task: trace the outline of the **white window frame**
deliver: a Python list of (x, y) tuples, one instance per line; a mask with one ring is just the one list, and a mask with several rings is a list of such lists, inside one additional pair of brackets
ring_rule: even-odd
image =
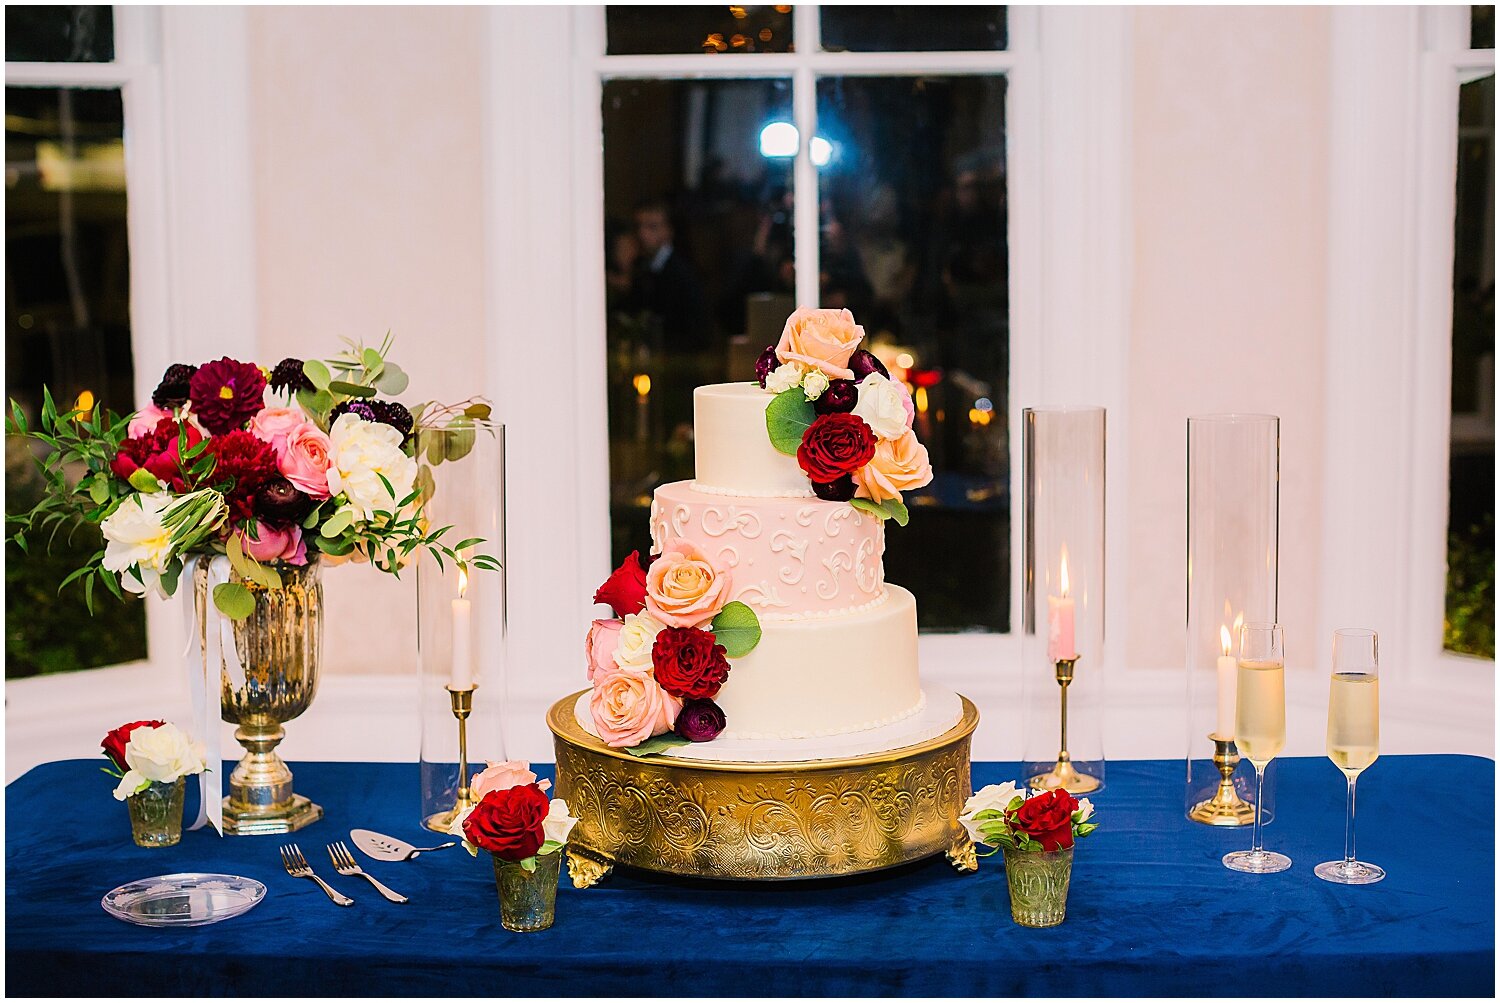
[[(1320, 637), (1341, 626), (1370, 625), (1381, 630), (1388, 678), (1399, 677), (1426, 690), (1473, 694), (1486, 714), (1492, 701), (1478, 699), (1474, 685), (1493, 685), (1494, 661), (1449, 653), (1442, 648), (1447, 555), (1453, 265), (1458, 93), (1460, 83), (1494, 73), (1494, 50), (1469, 50), (1469, 7), (1341, 7), (1332, 12), (1329, 258), (1322, 606)], [(1319, 665), (1327, 668), (1329, 652), (1318, 651)]]
[[(798, 5), (794, 14), (799, 54), (605, 56), (604, 7), (493, 9), (489, 16), (489, 75), (486, 86), (486, 198), (488, 387), (508, 428), (511, 470), (508, 506), (510, 526), (571, 526), (571, 532), (512, 533), (509, 553), (512, 589), (508, 644), (513, 694), (541, 699), (578, 686), (577, 633), (594, 613), (591, 594), (609, 567), (609, 487), (603, 258), (602, 80), (611, 77), (790, 77), (794, 84), (794, 114), (801, 136), (809, 137), (818, 75), (1006, 74), (1010, 202), (1011, 316), (1010, 429), (1018, 433), (1022, 405), (1089, 401), (1109, 408), (1109, 523), (1122, 526), (1127, 468), (1125, 420), (1131, 242), (1128, 226), (1130, 13), (1123, 9), (1010, 8), (1007, 51), (965, 53), (819, 53), (817, 8)], [(969, 692), (1019, 690), (1020, 519), (1013, 517), (1011, 634), (924, 635), (920, 643), (925, 674)], [(816, 289), (808, 243), (815, 239), (816, 175), (804, 151), (796, 169), (798, 289)], [(1116, 660), (1123, 649), (1128, 552), (1118, 532), (1109, 538), (1107, 626)], [(533, 358), (540, 332), (547, 332), (550, 377), (536, 380), (517, 370), (515, 360)], [(1020, 436), (1013, 433), (1012, 471), (1019, 476)]]

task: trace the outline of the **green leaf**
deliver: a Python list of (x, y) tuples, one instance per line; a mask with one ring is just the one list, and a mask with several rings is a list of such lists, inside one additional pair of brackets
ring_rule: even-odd
[(711, 628), (717, 642), (724, 646), (727, 657), (742, 657), (755, 648), (761, 637), (761, 627), (756, 614), (748, 605), (739, 601), (730, 601), (713, 620)]
[(353, 524), (353, 512), (349, 509), (341, 509), (335, 513), (324, 522), (320, 530), (320, 536), (327, 538), (332, 538), (340, 536)]
[(381, 353), (377, 349), (367, 347), (363, 349), (361, 356), (361, 360), (365, 369), (371, 372), (376, 372), (382, 367), (383, 361)]
[(308, 360), (303, 363), (303, 372), (317, 391), (328, 391), (331, 380), (331, 374), (325, 364), (316, 360)]
[(683, 745), (690, 744), (689, 740), (673, 733), (669, 732), (648, 739), (635, 746), (624, 749), (628, 754), (638, 757), (661, 753), (667, 749)]
[(859, 510), (874, 516), (884, 521), (890, 516), (883, 507), (865, 498), (854, 498), (850, 500), (850, 505)]
[(490, 418), (492, 412), (491, 405), (480, 402), (471, 404), (462, 412), (469, 418), (480, 421), (487, 420)]
[(128, 479), (129, 484), (137, 490), (144, 493), (154, 493), (162, 489), (159, 480), (149, 471), (144, 468), (137, 468)]
[(95, 476), (89, 482), (88, 491), (90, 498), (95, 504), (102, 505), (109, 499), (109, 487), (108, 480), (102, 476)]
[(544, 841), (537, 851), (537, 855), (549, 854), (562, 849), (565, 844), (561, 842), (549, 839)]
[(888, 499), (884, 504), (885, 509), (900, 527), (908, 526), (909, 514), (907, 506), (899, 499)]
[(773, 447), (786, 455), (795, 455), (806, 431), (817, 417), (811, 402), (807, 401), (801, 387), (794, 387), (777, 395), (768, 405), (766, 411), (767, 430)]
[(329, 383), (328, 387), (330, 391), (352, 397), (369, 398), (377, 396), (377, 392), (374, 388), (344, 381), (335, 380)]
[(241, 620), (247, 618), (254, 612), (255, 602), (251, 592), (241, 583), (228, 582), (214, 586), (213, 597), (215, 605), (224, 615), (232, 620)]
[(447, 427), (447, 433), (444, 437), (444, 457), (449, 460), (460, 460), (472, 450), (476, 438), (472, 420), (466, 417), (460, 416), (451, 421)]
[(298, 390), (296, 395), (298, 403), (309, 413), (316, 416), (321, 416), (327, 413), (333, 406), (332, 395), (325, 387), (314, 392), (310, 392), (305, 389)]
[(401, 368), (393, 363), (386, 362), (382, 373), (375, 381), (376, 388), (381, 392), (389, 396), (395, 396), (401, 394), (408, 388), (409, 378)]
[(538, 864), (534, 855), (519, 861), (520, 866), (529, 873), (534, 873)]

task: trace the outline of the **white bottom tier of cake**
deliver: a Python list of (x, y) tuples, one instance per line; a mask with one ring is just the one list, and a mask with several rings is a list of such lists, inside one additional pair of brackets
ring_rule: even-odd
[[(662, 753), (666, 757), (691, 761), (737, 763), (790, 763), (843, 759), (906, 748), (945, 734), (961, 720), (963, 713), (962, 699), (950, 690), (936, 690), (923, 694), (918, 712), (881, 727), (827, 737), (792, 739), (744, 739), (723, 735), (711, 742), (674, 747)], [(588, 691), (579, 696), (574, 711), (577, 722), (588, 734), (597, 736), (590, 716)]]

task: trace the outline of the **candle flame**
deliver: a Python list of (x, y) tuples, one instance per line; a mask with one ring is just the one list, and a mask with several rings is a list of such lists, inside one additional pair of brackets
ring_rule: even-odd
[(1069, 593), (1069, 580), (1067, 562), (1067, 554), (1065, 544), (1061, 551), (1061, 564), (1060, 573), (1061, 595), (1066, 598)]
[(459, 598), (463, 598), (466, 593), (468, 581), (468, 577), (465, 566), (460, 565), (458, 569), (459, 573)]
[(651, 379), (649, 374), (642, 373), (634, 376), (633, 381), (633, 385), (639, 397), (645, 398), (649, 395), (651, 388)]
[(1221, 625), (1221, 636), (1222, 651), (1225, 656), (1231, 654), (1231, 636), (1227, 626)]

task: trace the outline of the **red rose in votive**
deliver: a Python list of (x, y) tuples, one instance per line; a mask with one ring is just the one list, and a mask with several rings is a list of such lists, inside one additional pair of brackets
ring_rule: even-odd
[(1044, 850), (1049, 851), (1072, 848), (1074, 841), (1071, 815), (1080, 808), (1075, 798), (1065, 790), (1058, 789), (1053, 791), (1026, 799), (1010, 816), (1013, 827), (1041, 843)]
[(535, 855), (545, 838), (543, 822), (549, 812), (549, 800), (536, 783), (488, 792), (465, 818), (462, 827), (465, 839), (475, 846), (508, 861), (520, 861)]
[(144, 720), (125, 724), (109, 732), (101, 742), (102, 751), (121, 772), (128, 770), (124, 757), (124, 752), (131, 733), (136, 729), (141, 727), (160, 728), (165, 722), (158, 720)]
[(657, 634), (652, 651), (652, 663), (657, 683), (668, 693), (688, 700), (709, 699), (716, 695), (729, 674), (729, 666), (723, 645), (716, 643), (713, 633), (696, 628), (666, 627)]
[(619, 617), (641, 612), (645, 608), (646, 586), (646, 573), (640, 563), (638, 551), (632, 551), (612, 573), (603, 585), (596, 591), (593, 601), (597, 604), (608, 604)]
[(871, 460), (875, 453), (876, 439), (872, 430), (862, 418), (850, 413), (835, 413), (818, 416), (805, 433), (797, 452), (797, 462), (815, 484), (833, 482), (861, 468)]

